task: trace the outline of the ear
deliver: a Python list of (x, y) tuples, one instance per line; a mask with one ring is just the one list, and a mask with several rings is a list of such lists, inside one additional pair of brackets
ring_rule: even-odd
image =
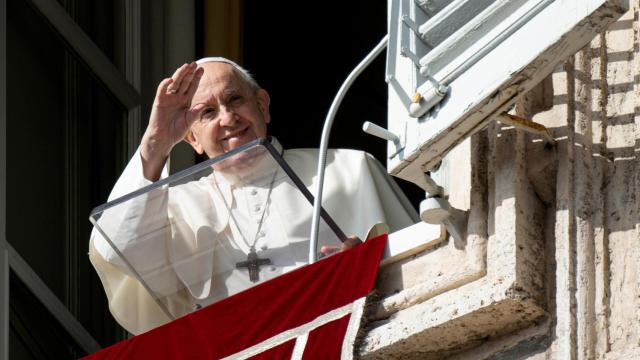
[(186, 142), (191, 145), (194, 150), (200, 155), (204, 154), (204, 150), (202, 146), (199, 142), (194, 132), (190, 129), (183, 139)]
[(258, 105), (260, 111), (263, 115), (266, 124), (270, 122), (270, 113), (269, 111), (270, 97), (267, 91), (263, 89), (259, 89), (256, 94)]

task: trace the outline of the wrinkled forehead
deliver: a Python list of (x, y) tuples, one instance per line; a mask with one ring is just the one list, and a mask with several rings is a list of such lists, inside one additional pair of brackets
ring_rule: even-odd
[(203, 103), (207, 103), (218, 100), (226, 94), (237, 93), (243, 93), (248, 91), (249, 87), (232, 65), (221, 62), (210, 62), (199, 65), (204, 69), (204, 73), (200, 81), (191, 104)]

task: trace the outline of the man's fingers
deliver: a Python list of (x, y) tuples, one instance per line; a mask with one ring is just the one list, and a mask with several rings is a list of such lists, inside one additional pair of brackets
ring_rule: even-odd
[(172, 79), (172, 85), (171, 87), (167, 89), (167, 92), (173, 93), (177, 93), (178, 90), (180, 86), (180, 83), (182, 78), (181, 74), (187, 66), (188, 64), (185, 63), (177, 69), (171, 77)]
[(356, 246), (363, 242), (356, 236), (350, 236), (339, 246), (334, 246), (326, 245), (321, 247), (320, 252), (324, 258), (324, 256), (331, 255), (335, 253), (347, 250)]
[(180, 94), (187, 94), (191, 84), (193, 81), (197, 72), (197, 68), (194, 62), (192, 66), (190, 63), (190, 66), (184, 76), (180, 85), (180, 87), (178, 91)]
[(167, 78), (160, 82), (157, 89), (156, 98), (157, 98), (167, 93), (168, 91), (169, 86), (173, 83), (173, 79), (171, 78)]
[(354, 247), (362, 243), (362, 241), (356, 236), (350, 236), (342, 243), (341, 247), (341, 251), (343, 251)]
[(171, 93), (175, 93), (179, 92), (181, 85), (185, 77), (188, 73), (195, 65), (195, 63), (185, 63), (180, 67), (176, 70), (172, 76), (173, 81), (173, 85), (166, 90)]
[(165, 79), (159, 84), (156, 95), (156, 99), (160, 99), (161, 101), (155, 103), (158, 105), (162, 104), (164, 106), (171, 104), (179, 104), (184, 107), (188, 106), (199, 84), (200, 79), (204, 73), (204, 69), (198, 68), (194, 62), (190, 64), (186, 64), (177, 69), (173, 76)]
[(204, 69), (202, 68), (197, 68), (191, 81), (190, 82), (186, 92), (187, 98), (191, 101), (198, 87), (200, 81), (204, 73)]
[(321, 247), (320, 252), (324, 258), (324, 256), (327, 256), (333, 254), (341, 250), (340, 249), (338, 246), (328, 246), (326, 245)]
[(185, 63), (176, 70), (172, 76), (173, 82), (173, 86), (172, 86), (167, 90), (172, 93), (176, 93), (178, 92), (184, 77), (188, 71), (191, 64)]

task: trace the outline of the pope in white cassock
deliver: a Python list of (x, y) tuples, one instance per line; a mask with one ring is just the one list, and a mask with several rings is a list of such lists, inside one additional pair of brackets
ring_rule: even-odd
[[(175, 318), (250, 287), (255, 282), (269, 279), (307, 263), (311, 206), (285, 176), (281, 176), (275, 164), (259, 158), (249, 166), (217, 171), (199, 180), (172, 187), (162, 187), (104, 212), (98, 223), (102, 233), (94, 228), (90, 241), (90, 258), (104, 286), (113, 316), (129, 333), (138, 334), (170, 321), (167, 311)], [(185, 64), (159, 85), (146, 131), (139, 147), (110, 194), (110, 201), (167, 176), (166, 165), (171, 148), (184, 139), (196, 152), (213, 158), (247, 143), (267, 136), (267, 125), (270, 121), (269, 96), (243, 68), (225, 58), (205, 58), (195, 63)], [(377, 161), (364, 152), (352, 150), (332, 150), (328, 153), (323, 206), (344, 232), (363, 238), (372, 225), (381, 222), (396, 230), (413, 224), (416, 218), (415, 212)], [(313, 194), (318, 151), (314, 149), (283, 150), (278, 141), (272, 138), (272, 144)], [(251, 271), (243, 264), (252, 259), (263, 262)], [(152, 297), (136, 276), (141, 277), (158, 299)], [(105, 240), (104, 233), (108, 236), (118, 251)], [(322, 250), (329, 252), (334, 249), (326, 246)]]

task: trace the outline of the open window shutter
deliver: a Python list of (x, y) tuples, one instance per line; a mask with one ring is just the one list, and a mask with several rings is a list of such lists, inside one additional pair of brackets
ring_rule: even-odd
[(432, 167), (454, 146), (482, 127), (497, 114), (508, 109), (519, 95), (525, 93), (551, 73), (558, 64), (583, 47), (599, 32), (625, 12), (629, 6), (627, 0), (391, 0), (389, 4), (389, 39), (387, 73), (389, 88), (389, 130), (399, 136), (400, 142), (389, 144), (389, 169), (392, 174), (421, 185), (424, 171)]

